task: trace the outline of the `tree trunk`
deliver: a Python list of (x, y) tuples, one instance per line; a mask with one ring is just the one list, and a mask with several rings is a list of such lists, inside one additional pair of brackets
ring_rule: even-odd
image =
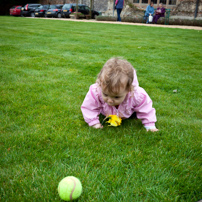
[(78, 19), (78, 0), (76, 0), (76, 19)]
[(92, 18), (92, 8), (93, 0), (90, 0), (90, 18)]

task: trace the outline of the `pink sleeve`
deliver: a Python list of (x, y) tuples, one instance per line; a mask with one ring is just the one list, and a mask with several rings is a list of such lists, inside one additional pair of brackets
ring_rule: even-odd
[(152, 106), (152, 101), (148, 94), (146, 92), (143, 88), (139, 87), (137, 91), (138, 92), (135, 92), (136, 95), (134, 96), (135, 98), (136, 96), (138, 105), (134, 108), (134, 110), (136, 113), (138, 119), (140, 119), (145, 127), (148, 126), (155, 126), (155, 122), (157, 121), (156, 116), (156, 111)]
[(100, 107), (99, 106), (101, 105), (98, 98), (98, 94), (96, 88), (97, 90), (96, 84), (92, 84), (94, 85), (91, 85), (89, 90), (82, 104), (81, 109), (85, 122), (88, 123), (89, 126), (92, 126), (98, 123), (100, 123), (99, 118), (100, 111)]
[(115, 5), (117, 5), (118, 1), (119, 0), (116, 0)]

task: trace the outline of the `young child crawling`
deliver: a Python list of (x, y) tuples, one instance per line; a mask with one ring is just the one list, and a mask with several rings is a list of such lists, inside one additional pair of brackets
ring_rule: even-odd
[(110, 58), (105, 64), (98, 75), (96, 83), (90, 86), (90, 88), (85, 98), (81, 107), (82, 112), (85, 120), (89, 126), (96, 128), (103, 128), (99, 120), (99, 114), (102, 114), (106, 116), (112, 115), (116, 115), (123, 119), (131, 117), (135, 113), (137, 118), (141, 120), (146, 130), (154, 132), (159, 130), (155, 127), (156, 117), (156, 112), (152, 105), (152, 100), (143, 88), (139, 87), (139, 84), (137, 79), (136, 72), (132, 65), (127, 61), (122, 59), (116, 58)]

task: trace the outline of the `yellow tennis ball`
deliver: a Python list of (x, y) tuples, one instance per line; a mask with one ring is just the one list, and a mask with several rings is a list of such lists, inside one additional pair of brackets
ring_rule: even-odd
[(71, 201), (78, 198), (81, 195), (82, 191), (82, 185), (79, 179), (73, 176), (70, 176), (66, 177), (59, 182), (58, 188), (58, 192), (61, 199), (65, 201)]

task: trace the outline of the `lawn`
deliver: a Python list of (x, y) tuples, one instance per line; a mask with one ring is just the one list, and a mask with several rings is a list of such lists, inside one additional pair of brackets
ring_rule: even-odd
[[(194, 202), (202, 198), (202, 114), (201, 110), (202, 102), (202, 31), (125, 25), (76, 22), (0, 16), (0, 148), (0, 201), (15, 202), (61, 201), (57, 192), (57, 187), (60, 180), (66, 176), (72, 175), (77, 177), (81, 180), (83, 187), (83, 192), (78, 202), (102, 202), (181, 201)], [(129, 119), (124, 121), (120, 127), (105, 127), (101, 130), (92, 129), (84, 122), (80, 108), (89, 86), (95, 82), (97, 74), (108, 59), (115, 56), (119, 56), (128, 60), (136, 68), (140, 86), (146, 90), (152, 99), (157, 112), (159, 133), (146, 132), (140, 120)]]

